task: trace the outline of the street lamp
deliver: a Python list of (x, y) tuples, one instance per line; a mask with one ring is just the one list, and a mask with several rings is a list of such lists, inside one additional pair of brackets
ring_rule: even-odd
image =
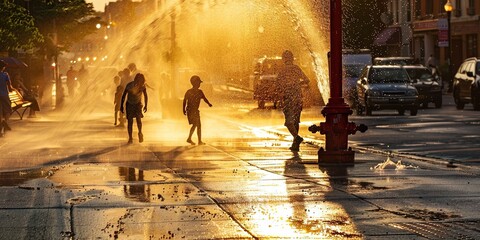
[(445, 3), (444, 8), (447, 14), (448, 32), (448, 49), (446, 53), (447, 55), (448, 76), (449, 80), (448, 91), (450, 92), (452, 89), (453, 81), (452, 74), (451, 51), (452, 47), (451, 38), (451, 13), (453, 10), (453, 6), (450, 0), (448, 0), (446, 4)]

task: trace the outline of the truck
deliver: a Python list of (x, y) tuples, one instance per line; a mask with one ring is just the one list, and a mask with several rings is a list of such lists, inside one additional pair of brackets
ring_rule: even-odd
[(281, 105), (281, 98), (277, 83), (276, 83), (278, 74), (284, 63), (283, 62), (281, 57), (263, 57), (258, 59), (255, 63), (254, 71), (253, 76), (253, 97), (257, 102), (259, 109), (264, 109), (266, 102), (272, 102), (275, 109)]
[(343, 96), (346, 101), (350, 106), (354, 107), (356, 103), (357, 96), (356, 91), (356, 84), (362, 71), (365, 66), (372, 64), (372, 55), (370, 49), (343, 49), (342, 52), (343, 74)]

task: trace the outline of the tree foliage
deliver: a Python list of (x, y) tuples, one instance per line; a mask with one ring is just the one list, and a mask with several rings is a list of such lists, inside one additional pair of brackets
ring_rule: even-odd
[(344, 48), (371, 48), (374, 40), (379, 31), (382, 29), (383, 25), (380, 19), (380, 15), (385, 11), (385, 1), (359, 0), (342, 0), (343, 12), (343, 42)]
[(43, 42), (43, 38), (38, 29), (34, 24), (34, 19), (25, 9), (6, 0), (0, 0), (0, 14), (1, 18), (0, 25), (0, 51), (10, 51), (18, 49), (30, 50)]
[(30, 0), (27, 6), (24, 0), (14, 0), (17, 4), (28, 8), (29, 12), (35, 20), (35, 24), (38, 28), (41, 34), (45, 37), (45, 41), (40, 47), (49, 55), (56, 55), (61, 51), (67, 50), (75, 43), (81, 40), (86, 36), (96, 31), (95, 24), (100, 20), (95, 15), (92, 3), (86, 3), (85, 0), (38, 0), (34, 1)]

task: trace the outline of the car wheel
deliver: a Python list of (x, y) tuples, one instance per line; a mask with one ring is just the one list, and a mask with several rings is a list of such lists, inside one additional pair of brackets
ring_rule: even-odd
[(412, 116), (416, 116), (418, 112), (418, 110), (415, 106), (414, 108), (410, 109), (410, 115)]
[(443, 99), (442, 101), (442, 96), (438, 97), (437, 97), (434, 102), (435, 106), (435, 108), (440, 108), (442, 107), (442, 103)]
[(258, 108), (260, 109), (264, 109), (265, 107), (265, 101), (261, 100), (259, 100), (258, 103)]
[(405, 111), (405, 109), (401, 108), (398, 109), (398, 114), (400, 115), (404, 115)]
[(461, 99), (459, 97), (458, 89), (454, 91), (454, 101), (457, 109), (460, 110), (464, 109), (464, 107), (465, 103), (461, 101)]

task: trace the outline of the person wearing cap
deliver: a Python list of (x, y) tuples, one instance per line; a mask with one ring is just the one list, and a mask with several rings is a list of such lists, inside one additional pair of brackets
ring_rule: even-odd
[(290, 148), (291, 151), (299, 151), (299, 146), (304, 139), (299, 134), (299, 129), (300, 117), (303, 106), (302, 85), (308, 86), (309, 80), (301, 68), (293, 63), (294, 59), (292, 51), (286, 50), (282, 55), (282, 60), (284, 61), (284, 65), (279, 72), (277, 79), (279, 89), (280, 89), (283, 101), (283, 111), (285, 119), (285, 125), (290, 133), (294, 137), (293, 142)]
[(192, 88), (186, 91), (183, 101), (183, 114), (187, 116), (189, 124), (192, 125), (187, 140), (191, 145), (195, 145), (191, 138), (196, 128), (197, 130), (198, 144), (202, 145), (206, 144), (201, 140), (201, 125), (199, 107), (200, 103), (202, 99), (207, 103), (210, 108), (212, 105), (208, 100), (202, 90), (199, 88), (202, 81), (199, 76), (195, 75), (190, 78), (191, 85), (192, 83)]
[(7, 72), (5, 72), (5, 69), (7, 65), (3, 60), (0, 60), (0, 136), (1, 138), (4, 134), (5, 130), (11, 130), (11, 129), (7, 123), (8, 120), (12, 111), (10, 98), (9, 97), (9, 92), (13, 91), (14, 89), (12, 86), (10, 78)]
[[(143, 107), (143, 112), (147, 112), (148, 97), (145, 85), (145, 78), (143, 74), (139, 73), (135, 75), (134, 80), (126, 85), (124, 92), (123, 92), (120, 104), (120, 111), (125, 114), (124, 107), (124, 102), (126, 107), (127, 129), (129, 137), (128, 142), (129, 144), (133, 143), (133, 139), (132, 135), (133, 129), (133, 120), (135, 117), (137, 124), (139, 141), (140, 143), (144, 141), (142, 130), (142, 120), (143, 116), (142, 109)], [(142, 106), (142, 94), (144, 98), (144, 102), (145, 106)], [(127, 96), (126, 103), (124, 101)]]

